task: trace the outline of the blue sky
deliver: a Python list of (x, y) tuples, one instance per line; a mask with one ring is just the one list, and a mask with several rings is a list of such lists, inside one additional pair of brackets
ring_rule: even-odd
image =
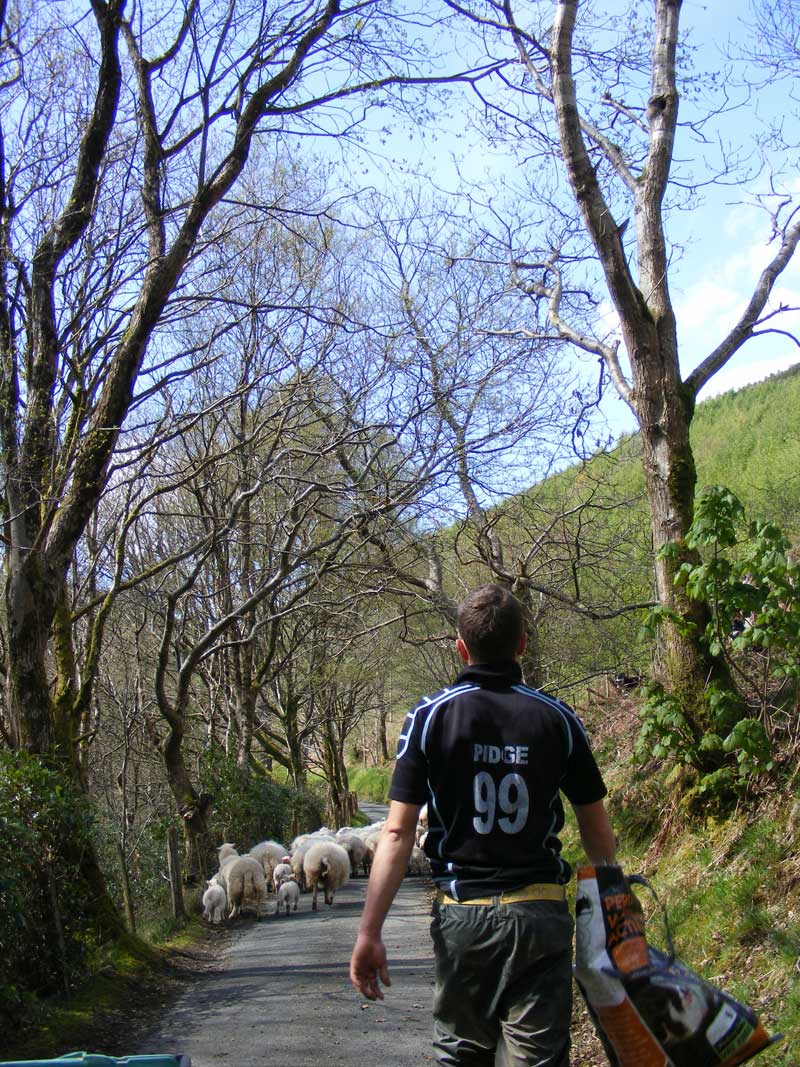
[[(673, 216), (667, 233), (683, 250), (671, 269), (670, 283), (678, 324), (682, 371), (685, 376), (718, 345), (744, 310), (761, 271), (777, 251), (770, 241), (769, 215), (754, 206), (756, 198), (770, 189), (764, 172), (746, 186), (728, 185), (709, 188), (702, 195), (703, 203), (692, 211)], [(398, 185), (419, 166), (433, 173), (437, 183), (452, 190), (459, 185), (454, 156), (462, 173), (486, 172), (499, 181), (508, 165), (501, 152), (492, 154), (471, 130), (469, 121), (456, 105), (449, 130), (434, 132), (398, 128), (381, 149), (396, 163), (388, 171)], [(701, 70), (722, 69), (725, 53), (749, 38), (744, 24), (752, 21), (750, 0), (715, 1), (685, 0), (680, 23), (696, 47), (695, 65)], [(750, 341), (712, 380), (700, 394), (700, 400), (763, 379), (800, 361), (800, 350), (789, 337), (772, 334)], [(792, 109), (787, 81), (763, 88), (743, 106), (732, 111), (718, 122), (712, 137), (734, 145), (752, 140), (754, 108), (764, 115), (781, 114), (787, 125), (800, 126), (800, 104)], [(771, 306), (780, 303), (800, 307), (800, 252), (778, 281)], [(635, 423), (625, 404), (612, 394), (604, 408), (614, 434), (635, 429)], [(800, 194), (800, 172), (796, 159), (779, 158), (774, 162), (785, 171), (778, 184), (779, 191)], [(779, 329), (800, 334), (800, 312), (782, 315)], [(387, 171), (379, 163), (363, 171), (381, 185), (386, 179)], [(733, 74), (727, 86), (732, 100), (744, 100)], [(675, 156), (696, 151), (695, 146), (679, 140)], [(605, 328), (613, 332), (615, 320), (607, 304)], [(607, 10), (620, 7), (623, 0), (604, 0)], [(693, 103), (686, 99), (681, 115), (688, 116)]]

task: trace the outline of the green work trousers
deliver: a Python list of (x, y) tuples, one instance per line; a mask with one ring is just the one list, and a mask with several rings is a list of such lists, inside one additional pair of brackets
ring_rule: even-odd
[(436, 965), (436, 984), (434, 1006), (434, 1047), (438, 1062), (443, 1067), (533, 1067), (569, 1067), (570, 1030), (572, 995), (572, 952), (573, 920), (566, 902), (534, 901), (514, 904), (468, 905), (433, 904), (431, 929)]

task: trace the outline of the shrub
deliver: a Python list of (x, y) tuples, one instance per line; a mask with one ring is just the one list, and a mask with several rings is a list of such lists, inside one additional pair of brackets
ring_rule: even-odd
[(84, 973), (88, 949), (93, 943), (91, 924), (81, 903), (87, 898), (75, 857), (65, 857), (61, 846), (63, 841), (89, 841), (92, 816), (87, 799), (69, 780), (42, 760), (26, 753), (0, 751), (0, 950), (5, 978), (0, 979), (0, 1018), (12, 1026), (31, 994), (48, 993), (71, 985)]
[[(706, 489), (697, 502), (694, 520), (686, 536), (686, 546), (703, 554), (699, 563), (682, 563), (675, 579), (692, 599), (704, 601), (709, 607), (710, 621), (701, 637), (712, 655), (726, 661), (730, 684), (711, 683), (701, 697), (702, 704), (689, 719), (676, 695), (655, 684), (650, 686), (642, 713), (644, 722), (638, 745), (639, 755), (650, 754), (689, 763), (702, 773), (699, 792), (719, 796), (743, 792), (757, 775), (773, 772), (782, 760), (791, 767), (797, 744), (793, 731), (796, 713), (796, 684), (800, 674), (800, 564), (793, 558), (788, 540), (772, 522), (747, 521), (742, 504), (728, 488), (716, 486)], [(656, 626), (665, 609), (653, 611), (648, 626)], [(675, 551), (675, 545), (661, 551)]]
[(214, 796), (213, 825), (220, 840), (233, 842), (245, 850), (266, 837), (286, 841), (301, 831), (318, 827), (323, 822), (324, 799), (312, 790), (297, 789), (286, 783), (278, 783), (260, 766), (241, 767), (220, 748), (211, 748), (202, 755), (200, 766), (200, 783), (203, 790)]

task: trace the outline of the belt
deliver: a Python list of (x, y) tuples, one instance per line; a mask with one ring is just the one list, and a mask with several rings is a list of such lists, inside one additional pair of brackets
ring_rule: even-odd
[(475, 898), (464, 901), (459, 901), (440, 890), (436, 893), (436, 901), (441, 904), (454, 905), (489, 905), (508, 904), (539, 900), (558, 901), (566, 901), (566, 892), (564, 886), (551, 883), (534, 883), (516, 890), (506, 891), (494, 896)]

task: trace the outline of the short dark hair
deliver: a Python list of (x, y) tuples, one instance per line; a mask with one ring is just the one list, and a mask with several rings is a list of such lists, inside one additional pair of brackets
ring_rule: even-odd
[(495, 584), (489, 584), (479, 588), (468, 595), (459, 606), (457, 618), (458, 633), (467, 648), (471, 660), (476, 663), (488, 663), (515, 658), (524, 629), (523, 609), (519, 601), (507, 590)]

